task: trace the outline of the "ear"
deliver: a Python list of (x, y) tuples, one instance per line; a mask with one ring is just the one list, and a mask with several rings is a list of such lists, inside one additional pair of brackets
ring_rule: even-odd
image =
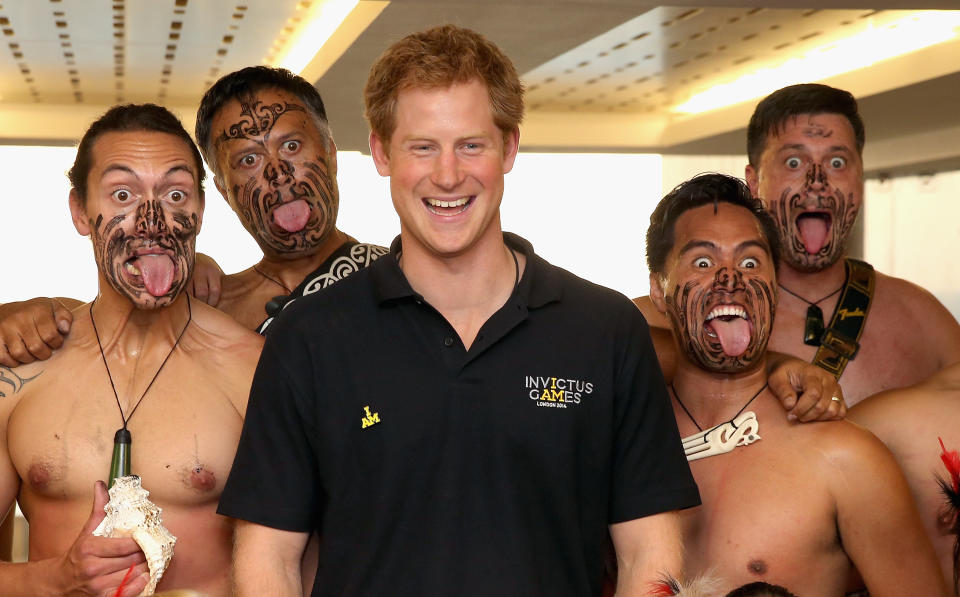
[(214, 173), (213, 178), (214, 185), (223, 198), (229, 202), (228, 196), (226, 190), (224, 182), (218, 174)]
[(389, 153), (389, 149), (385, 143), (372, 131), (369, 136), (369, 144), (376, 168), (379, 174), (384, 177), (390, 176)]
[(650, 294), (649, 294), (651, 301), (660, 313), (665, 314), (667, 309), (664, 297), (664, 286), (666, 282), (662, 276), (651, 272), (649, 276), (650, 288)]
[(332, 137), (329, 140), (329, 144), (328, 155), (330, 171), (330, 176), (336, 179), (337, 169), (337, 148), (335, 142)]
[(87, 214), (85, 208), (82, 204), (79, 194), (75, 189), (71, 189), (69, 193), (69, 205), (71, 213), (71, 217), (75, 227), (79, 234), (86, 236), (90, 235), (91, 231)]
[(504, 166), (503, 173), (506, 174), (512, 170), (519, 146), (519, 128), (514, 128), (506, 137), (504, 140)]
[(759, 198), (758, 191), (758, 174), (756, 169), (752, 165), (748, 164), (745, 167), (745, 180), (749, 188), (751, 193), (754, 198)]

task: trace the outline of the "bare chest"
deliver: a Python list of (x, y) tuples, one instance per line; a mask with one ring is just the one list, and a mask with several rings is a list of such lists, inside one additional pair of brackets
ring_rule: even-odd
[[(117, 403), (101, 369), (94, 365), (77, 372), (52, 371), (12, 413), (8, 427), (8, 443), (13, 463), (21, 479), (21, 505), (27, 513), (33, 500), (89, 500), (95, 480), (105, 480), (109, 471), (115, 431), (123, 425)], [(242, 422), (226, 397), (191, 376), (189, 370), (172, 368), (165, 371), (146, 395), (127, 425), (132, 437), (132, 473), (142, 476), (144, 486), (158, 503), (189, 507), (214, 500), (218, 497), (231, 465)]]
[[(849, 362), (840, 379), (848, 406), (852, 405), (866, 397), (888, 389), (911, 385), (925, 379), (936, 371), (936, 363), (932, 362), (924, 341), (909, 324), (910, 317), (891, 309), (887, 309), (881, 304), (875, 304), (868, 315), (860, 342), (860, 348), (854, 359)], [(775, 351), (793, 355), (811, 363), (818, 348), (803, 343), (803, 335), (806, 318), (806, 306), (796, 307), (791, 304), (778, 309), (769, 348)], [(826, 324), (833, 313), (833, 305), (823, 304)]]
[(841, 595), (849, 564), (837, 538), (834, 508), (825, 487), (821, 486), (814, 472), (796, 464), (798, 459), (775, 450), (761, 442), (737, 449), (730, 453), (696, 461), (690, 464), (701, 493), (703, 506), (682, 512), (688, 577), (712, 570), (724, 581), (724, 592), (748, 583), (762, 581), (781, 585), (801, 595)]

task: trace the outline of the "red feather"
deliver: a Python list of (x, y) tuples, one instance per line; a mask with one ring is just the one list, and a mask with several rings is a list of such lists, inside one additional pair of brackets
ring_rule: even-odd
[(673, 597), (677, 595), (680, 588), (676, 580), (671, 577), (667, 577), (667, 578), (651, 583), (651, 589), (647, 594), (651, 597)]
[(942, 450), (940, 457), (951, 476), (953, 490), (956, 492), (960, 491), (960, 454), (957, 450), (947, 451), (941, 438), (938, 437)]
[(114, 597), (119, 597), (121, 594), (124, 587), (128, 582), (136, 564), (131, 564), (130, 568), (129, 568), (113, 596)]

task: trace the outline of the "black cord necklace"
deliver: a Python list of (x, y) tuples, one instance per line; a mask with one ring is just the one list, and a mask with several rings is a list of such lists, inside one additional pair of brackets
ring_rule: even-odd
[(192, 310), (189, 293), (187, 295), (188, 319), (172, 347), (142, 394), (134, 406), (129, 415), (125, 417), (119, 399), (118, 394), (105, 355), (92, 311), (95, 300), (90, 304), (89, 311), (92, 325), (101, 355), (123, 424), (121, 428), (116, 431), (114, 441), (114, 447), (109, 476), (109, 487), (113, 485), (117, 477), (130, 475), (131, 449), (132, 437), (127, 428), (128, 423), (177, 347), (192, 319)]
[(778, 283), (778, 286), (784, 291), (809, 305), (807, 310), (805, 324), (803, 340), (806, 345), (815, 346), (820, 346), (825, 327), (822, 309), (817, 305), (821, 302), (839, 293), (844, 288), (842, 286), (821, 298), (815, 301), (810, 301), (801, 296)]
[(292, 290), (279, 280), (268, 275), (262, 271), (255, 265), (252, 268), (253, 270), (264, 278), (270, 281), (284, 289), (286, 291), (287, 295), (292, 294)]
[[(746, 408), (767, 388), (768, 383), (765, 383), (744, 405), (729, 421), (722, 423), (711, 428), (711, 431), (727, 423), (733, 424), (734, 420), (743, 413)], [(700, 432), (703, 432), (703, 428), (698, 423), (684, 404), (680, 399), (678, 394), (675, 389), (672, 382), (668, 386), (673, 396), (682, 409)]]
[(284, 289), (287, 294), (283, 296), (274, 296), (266, 303), (264, 309), (269, 317), (274, 317), (278, 314), (289, 298), (294, 292), (279, 280), (268, 275), (262, 271), (255, 265), (251, 268), (261, 276)]

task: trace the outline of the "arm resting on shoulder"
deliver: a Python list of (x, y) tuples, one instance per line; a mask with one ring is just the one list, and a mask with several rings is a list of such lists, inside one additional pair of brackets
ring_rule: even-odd
[(610, 525), (610, 531), (616, 553), (618, 572), (616, 597), (645, 597), (649, 594), (654, 583), (668, 576), (680, 579), (683, 565), (681, 528), (679, 512), (671, 511)]
[[(828, 372), (814, 365), (787, 354), (767, 351), (767, 363), (768, 379), (771, 390), (788, 412), (788, 419), (803, 422), (837, 420), (844, 418), (847, 411), (842, 389), (836, 379)], [(835, 396), (840, 400), (832, 400)]]
[(300, 569), (302, 555), (307, 544), (308, 534), (276, 529), (241, 520), (236, 520), (233, 569), (234, 594), (238, 597), (260, 597), (266, 595), (281, 597), (300, 597), (303, 593)]

